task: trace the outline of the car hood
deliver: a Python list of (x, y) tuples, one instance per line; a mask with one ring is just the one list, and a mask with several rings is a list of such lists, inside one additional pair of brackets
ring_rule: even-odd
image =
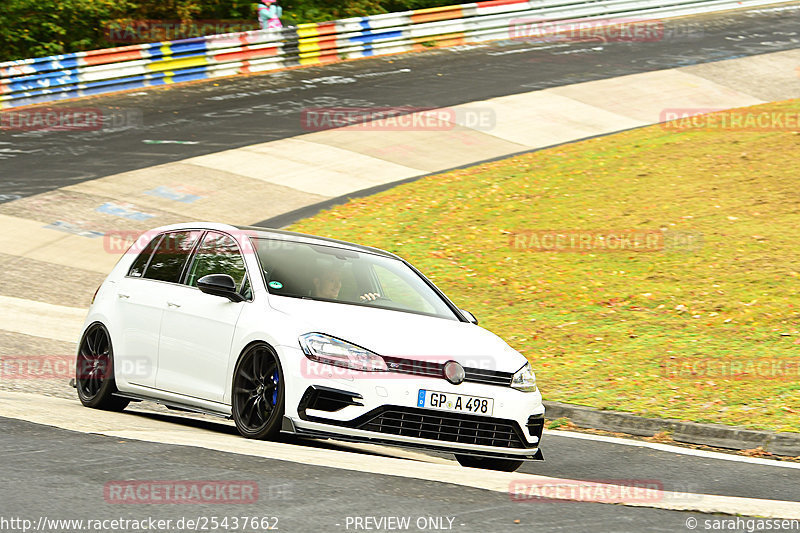
[(512, 372), (517, 372), (527, 360), (499, 337), (475, 324), (397, 311), (270, 295), (270, 307), (291, 316), (293, 323), (297, 324), (297, 335), (310, 332), (324, 333), (355, 344), (381, 355), (441, 362), (454, 359), (466, 367)]

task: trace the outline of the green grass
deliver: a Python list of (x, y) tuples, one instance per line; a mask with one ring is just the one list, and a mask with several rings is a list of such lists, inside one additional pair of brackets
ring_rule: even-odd
[[(293, 230), (343, 239), (387, 249), (413, 262), (460, 306), (476, 314), (483, 326), (496, 333), (532, 360), (545, 399), (654, 416), (742, 425), (762, 429), (800, 432), (800, 379), (797, 372), (785, 379), (762, 379), (751, 374), (685, 375), (667, 378), (667, 365), (701, 357), (723, 361), (787, 360), (800, 356), (800, 132), (689, 131), (672, 133), (658, 125), (437, 175), (331, 209), (292, 226)], [(614, 230), (625, 229), (684, 231), (702, 235), (702, 246), (692, 251), (573, 253), (539, 252), (511, 248), (510, 234), (523, 230)], [(759, 110), (800, 112), (800, 99), (755, 107)]]

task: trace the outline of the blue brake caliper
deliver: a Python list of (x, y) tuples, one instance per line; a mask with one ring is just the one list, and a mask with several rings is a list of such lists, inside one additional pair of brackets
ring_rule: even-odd
[(272, 404), (273, 406), (277, 404), (278, 392), (279, 378), (279, 374), (277, 368), (272, 376), (272, 380), (274, 385), (272, 397)]

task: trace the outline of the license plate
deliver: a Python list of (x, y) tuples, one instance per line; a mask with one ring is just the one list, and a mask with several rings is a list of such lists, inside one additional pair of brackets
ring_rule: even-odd
[(493, 411), (493, 399), (459, 394), (449, 393), (420, 389), (418, 395), (418, 407), (428, 408), (459, 412), (491, 416)]

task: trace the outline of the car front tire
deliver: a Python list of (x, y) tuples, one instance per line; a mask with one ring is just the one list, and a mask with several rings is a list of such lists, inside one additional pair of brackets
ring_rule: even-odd
[(278, 356), (273, 348), (265, 344), (256, 344), (247, 348), (239, 360), (234, 371), (232, 398), (232, 415), (238, 431), (243, 437), (262, 440), (275, 438), (280, 432), (284, 412), (285, 392), (284, 377)]

